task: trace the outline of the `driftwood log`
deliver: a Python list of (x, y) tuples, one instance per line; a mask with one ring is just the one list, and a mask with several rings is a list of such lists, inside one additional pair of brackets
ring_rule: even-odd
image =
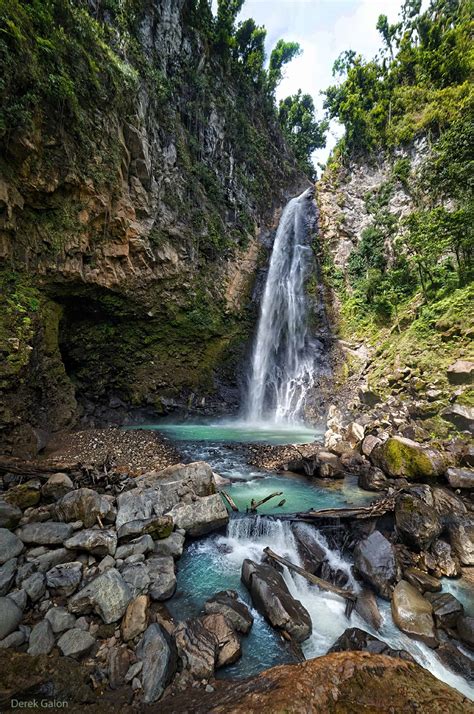
[(304, 577), (310, 583), (350, 601), (355, 602), (357, 598), (356, 594), (353, 592), (339, 587), (332, 584), (327, 581), (312, 574), (283, 557), (278, 555), (268, 547), (264, 548), (264, 553), (270, 558), (282, 565)]
[(251, 512), (255, 512), (260, 506), (267, 502), (274, 497), (283, 495), (283, 492), (275, 492), (258, 501), (256, 503), (256, 501), (252, 499), (250, 506), (250, 510)]
[(222, 490), (220, 492), (231, 508), (233, 512), (239, 512), (239, 510), (234, 501), (231, 497), (226, 491)]

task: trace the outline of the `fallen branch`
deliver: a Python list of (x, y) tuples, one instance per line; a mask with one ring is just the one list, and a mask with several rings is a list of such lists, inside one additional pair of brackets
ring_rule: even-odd
[(347, 508), (343, 508), (325, 509), (294, 514), (296, 518), (303, 518), (309, 521), (321, 518), (344, 518), (365, 519), (382, 515), (395, 510), (395, 497), (392, 496), (378, 500), (367, 506)]
[(286, 499), (282, 499), (277, 505), (277, 507), (281, 507), (286, 503)]
[(222, 490), (220, 493), (228, 503), (231, 508), (233, 512), (239, 512), (239, 510), (235, 503), (228, 493)]
[(283, 557), (275, 553), (268, 547), (264, 548), (264, 552), (268, 557), (285, 566), (290, 570), (292, 570), (302, 576), (312, 584), (317, 586), (323, 589), (338, 595), (348, 600), (355, 602), (357, 598), (356, 593), (344, 589), (334, 585), (325, 580), (318, 577), (312, 574)]
[(257, 510), (257, 508), (267, 502), (274, 497), (283, 495), (283, 492), (275, 492), (257, 502), (256, 503), (254, 499), (252, 499), (250, 506), (250, 511), (253, 512)]

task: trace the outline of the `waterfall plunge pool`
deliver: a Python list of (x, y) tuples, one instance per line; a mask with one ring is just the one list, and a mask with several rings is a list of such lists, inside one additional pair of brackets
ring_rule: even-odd
[[(323, 481), (290, 474), (271, 473), (248, 465), (244, 447), (239, 448), (239, 443), (295, 444), (313, 442), (322, 432), (306, 427), (272, 429), (268, 427), (258, 429), (237, 423), (226, 422), (221, 424), (158, 424), (136, 427), (158, 430), (175, 442), (185, 461), (206, 460), (217, 473), (230, 481), (224, 488), (230, 493), (240, 510), (244, 510), (252, 498), (259, 499), (275, 491), (283, 491), (286, 502), (282, 508), (276, 508), (277, 498), (259, 509), (262, 515), (273, 514), (274, 518), (231, 514), (231, 519), (225, 533), (214, 534), (189, 542), (177, 566), (178, 587), (175, 596), (166, 603), (176, 621), (200, 615), (204, 602), (220, 590), (234, 589), (252, 610), (255, 620), (249, 635), (242, 637), (242, 658), (235, 664), (216, 671), (219, 678), (241, 678), (250, 676), (275, 665), (295, 661), (295, 657), (287, 644), (253, 608), (249, 594), (240, 581), (241, 565), (246, 557), (260, 562), (266, 545), (296, 564), (302, 565), (289, 522), (279, 520), (277, 514), (371, 502), (375, 495), (358, 488), (355, 480), (349, 477), (336, 481)], [(349, 627), (358, 627), (380, 638), (394, 648), (408, 650), (418, 662), (437, 677), (473, 699), (473, 691), (468, 682), (440, 663), (433, 650), (403, 634), (393, 623), (389, 603), (377, 600), (383, 619), (381, 630), (377, 633), (353, 611), (350, 620), (345, 617), (343, 600), (309, 585), (301, 576), (284, 569), (284, 578), (293, 596), (301, 601), (310, 614), (313, 622), (313, 634), (302, 646), (307, 659), (324, 655), (338, 637)], [(307, 525), (308, 533), (327, 551), (327, 559), (331, 566), (345, 571), (349, 578), (349, 585), (357, 590), (359, 586), (352, 576), (350, 559), (329, 547), (324, 535), (313, 526)], [(460, 581), (444, 580), (442, 589), (459, 596), (462, 585)]]

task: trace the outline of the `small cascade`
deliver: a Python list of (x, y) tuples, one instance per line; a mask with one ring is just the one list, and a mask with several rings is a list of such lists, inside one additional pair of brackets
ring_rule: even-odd
[(264, 419), (278, 423), (291, 423), (296, 421), (302, 412), (307, 391), (313, 384), (314, 362), (307, 322), (308, 304), (305, 293), (305, 286), (313, 261), (310, 230), (311, 218), (314, 214), (313, 189), (309, 189), (299, 196), (289, 201), (282, 214), (275, 239), (265, 286), (253, 355), (247, 396), (245, 417), (249, 423), (258, 424)]

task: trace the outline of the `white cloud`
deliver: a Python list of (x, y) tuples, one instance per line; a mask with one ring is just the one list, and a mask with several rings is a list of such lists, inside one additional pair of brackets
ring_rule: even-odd
[[(333, 83), (332, 65), (343, 50), (352, 49), (368, 58), (374, 57), (380, 46), (380, 36), (375, 27), (379, 14), (386, 14), (391, 22), (396, 21), (403, 0), (248, 0), (243, 8), (242, 17), (253, 17), (257, 23), (266, 25), (269, 51), (279, 37), (299, 42), (303, 51), (302, 55), (293, 60), (286, 68), (284, 78), (277, 91), (277, 99), (293, 94), (300, 88), (313, 96), (318, 115), (322, 116), (322, 99), (320, 92)], [(335, 123), (331, 128), (326, 149), (315, 152), (315, 160), (324, 162), (336, 142), (336, 137), (341, 135), (341, 128)]]

